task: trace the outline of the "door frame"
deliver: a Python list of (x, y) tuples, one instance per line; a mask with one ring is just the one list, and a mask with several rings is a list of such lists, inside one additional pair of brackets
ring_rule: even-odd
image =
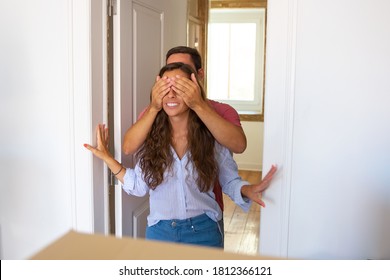
[(278, 171), (272, 182), (272, 186), (263, 194), (263, 198), (268, 201), (267, 208), (261, 211), (260, 225), (259, 254), (287, 258), (288, 253), (290, 199), (292, 179), (292, 169), (294, 121), (295, 77), (296, 45), (297, 36), (296, 32), (297, 20), (297, 10), (298, 0), (282, 0), (277, 3), (268, 0), (267, 17), (267, 32), (268, 36), (266, 46), (266, 90), (264, 103), (268, 107), (265, 111), (263, 170), (268, 170), (272, 164), (278, 164)]
[(70, 0), (69, 5), (70, 13), (69, 26), (69, 35), (71, 43), (69, 57), (70, 84), (73, 89), (71, 99), (70, 126), (73, 132), (72, 138), (72, 180), (73, 230), (89, 233), (99, 233), (108, 234), (109, 223), (108, 214), (108, 173), (102, 161), (96, 158), (83, 147), (83, 143), (96, 143), (95, 128), (97, 124), (107, 122), (107, 76), (107, 27), (106, 23), (107, 7), (107, 0)]

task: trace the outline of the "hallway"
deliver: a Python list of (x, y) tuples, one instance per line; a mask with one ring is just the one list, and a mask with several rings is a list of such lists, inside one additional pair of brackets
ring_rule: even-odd
[[(225, 235), (225, 251), (243, 254), (248, 254), (253, 255), (258, 253), (259, 236), (260, 210), (260, 206), (253, 203), (248, 213), (246, 213), (226, 196), (224, 194), (224, 213)], [(261, 181), (261, 172), (251, 171), (244, 171), (242, 170), (238, 172), (243, 179), (251, 183), (255, 183)]]

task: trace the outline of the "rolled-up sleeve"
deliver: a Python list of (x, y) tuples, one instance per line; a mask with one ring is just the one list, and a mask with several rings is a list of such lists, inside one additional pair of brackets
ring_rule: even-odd
[(249, 211), (251, 204), (250, 200), (242, 197), (241, 190), (242, 186), (251, 184), (242, 179), (238, 174), (238, 167), (231, 154), (229, 150), (223, 147), (216, 143), (216, 150), (219, 167), (219, 181), (221, 186), (224, 193), (230, 197), (236, 204), (246, 212)]
[(149, 192), (149, 188), (148, 187), (142, 179), (142, 176), (140, 168), (139, 169), (138, 165), (134, 168), (136, 169), (126, 168), (126, 172), (123, 181), (124, 179), (124, 185), (123, 183), (122, 188), (127, 194), (136, 196), (140, 197), (144, 196)]

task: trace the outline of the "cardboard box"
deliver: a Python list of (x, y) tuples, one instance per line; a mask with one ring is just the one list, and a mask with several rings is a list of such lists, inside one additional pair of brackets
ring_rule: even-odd
[(276, 259), (259, 256), (243, 255), (225, 252), (221, 249), (179, 244), (144, 240), (145, 239), (135, 239), (126, 237), (120, 238), (96, 234), (87, 234), (71, 231), (30, 258), (36, 260), (241, 260)]

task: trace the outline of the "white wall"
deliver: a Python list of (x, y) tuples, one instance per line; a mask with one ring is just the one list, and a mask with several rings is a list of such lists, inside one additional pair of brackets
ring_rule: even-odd
[(279, 165), (280, 169), (275, 181), (265, 195), (267, 206), (261, 214), (260, 253), (293, 258), (318, 259), (390, 259), (390, 173), (388, 169), (390, 162), (390, 109), (390, 52), (390, 19), (388, 15), (390, 2), (378, 0), (370, 1), (312, 1), (283, 0), (277, 3), (269, 1), (268, 19), (266, 97), (264, 168), (275, 162)]
[[(102, 163), (83, 147), (84, 143), (94, 143), (95, 127), (97, 123), (107, 122), (106, 93), (107, 89), (106, 40), (106, 0), (16, 0), (0, 2), (0, 32), (2, 39), (0, 46), (0, 128), (1, 132), (0, 143), (0, 259), (23, 259), (27, 258), (66, 232), (71, 229), (86, 232), (108, 233), (107, 172)], [(185, 42), (186, 25), (165, 26), (165, 52), (175, 40)], [(186, 3), (178, 0), (170, 0), (164, 3), (185, 11)], [(174, 15), (176, 19), (185, 22), (186, 12)], [(169, 18), (178, 10), (163, 15)], [(153, 0), (144, 0), (145, 3), (156, 4)]]
[[(97, 113), (93, 113), (91, 82), (93, 78), (91, 68), (91, 31), (90, 2), (86, 0), (73, 1), (69, 0), (0, 1), (0, 32), (2, 40), (0, 47), (0, 128), (1, 132), (0, 143), (0, 258), (5, 259), (22, 259), (27, 258), (71, 228), (88, 232), (94, 231), (92, 168), (100, 168), (102, 174), (102, 164), (97, 162), (93, 163), (91, 154), (85, 152), (82, 143), (92, 143), (93, 134), (92, 119), (102, 119), (102, 107), (98, 108)], [(102, 87), (96, 86), (93, 91), (96, 96), (102, 93)], [(99, 71), (102, 67), (95, 64), (95, 70)]]

